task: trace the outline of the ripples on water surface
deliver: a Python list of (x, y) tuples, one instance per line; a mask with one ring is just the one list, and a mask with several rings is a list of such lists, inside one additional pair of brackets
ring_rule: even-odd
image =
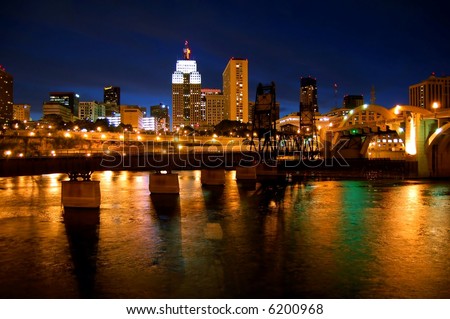
[(244, 298), (450, 298), (450, 187), (448, 183), (421, 181), (313, 181), (275, 185), (237, 185), (232, 171), (226, 173), (226, 187), (201, 187), (199, 171), (180, 171), (180, 196), (153, 196), (148, 192), (148, 172), (95, 172), (94, 179), (101, 181), (102, 203), (100, 211), (60, 211), (60, 181), (66, 179), (65, 174), (0, 178), (1, 209), (0, 216), (0, 297), (5, 298)]

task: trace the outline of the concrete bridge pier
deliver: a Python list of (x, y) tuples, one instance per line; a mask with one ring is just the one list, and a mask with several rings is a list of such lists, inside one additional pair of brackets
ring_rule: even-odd
[(429, 157), (426, 151), (427, 145), (427, 141), (431, 133), (436, 127), (436, 121), (433, 119), (423, 119), (420, 114), (410, 115), (405, 124), (405, 150), (408, 160), (417, 162), (417, 178), (427, 178), (431, 176), (429, 161)]
[(84, 181), (74, 180), (67, 181), (61, 181), (61, 200), (62, 206), (66, 207), (75, 208), (99, 208), (101, 201), (100, 182), (98, 181), (82, 180)]
[(202, 185), (224, 185), (225, 183), (225, 170), (222, 168), (208, 168), (206, 169), (202, 169), (201, 172), (201, 181)]
[(156, 172), (158, 173), (153, 173), (149, 175), (149, 189), (150, 193), (155, 194), (179, 194), (179, 181), (177, 173), (168, 173), (164, 174), (160, 172)]

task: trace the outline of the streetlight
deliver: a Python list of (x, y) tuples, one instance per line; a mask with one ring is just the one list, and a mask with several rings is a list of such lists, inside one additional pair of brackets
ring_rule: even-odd
[(436, 114), (437, 110), (439, 107), (439, 103), (437, 102), (433, 102), (432, 107), (434, 110), (435, 118), (437, 117)]

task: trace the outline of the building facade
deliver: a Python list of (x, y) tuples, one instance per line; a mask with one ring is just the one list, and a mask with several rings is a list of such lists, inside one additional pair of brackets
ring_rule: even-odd
[(318, 104), (317, 85), (317, 79), (310, 77), (302, 77), (300, 81), (300, 112), (305, 111), (311, 111), (315, 113), (319, 112)]
[(352, 109), (353, 109), (360, 106), (364, 104), (364, 100), (363, 95), (345, 95), (343, 99), (343, 108)]
[(315, 115), (318, 111), (318, 103), (317, 86), (317, 82), (315, 78), (309, 77), (301, 77), (300, 82), (300, 132), (303, 134), (313, 134), (315, 129)]
[(224, 119), (249, 123), (248, 110), (248, 60), (239, 58), (231, 58), (222, 74), (223, 82), (224, 108)]
[(223, 119), (224, 107), (224, 97), (220, 89), (202, 89), (202, 107), (205, 111), (205, 121), (207, 126), (214, 126), (221, 122), (224, 118)]
[(0, 120), (13, 120), (13, 76), (6, 72), (6, 71), (0, 64)]
[(433, 105), (441, 109), (446, 109), (450, 108), (450, 76), (442, 77), (438, 77), (433, 73), (429, 78), (417, 84), (411, 85), (409, 88), (409, 104), (413, 106), (417, 106), (423, 108), (434, 111)]
[(197, 70), (197, 64), (195, 60), (191, 60), (191, 51), (186, 40), (183, 52), (183, 60), (178, 60), (176, 64), (176, 69), (172, 76), (172, 118), (174, 130), (189, 125), (195, 127), (199, 127), (201, 120), (201, 75)]
[(13, 118), (14, 120), (25, 121), (30, 121), (30, 116), (31, 106), (27, 104), (14, 104), (13, 107)]
[(105, 106), (104, 104), (100, 104), (95, 101), (82, 101), (84, 102), (79, 102), (79, 109), (78, 118), (84, 120), (88, 120), (92, 122), (95, 122), (98, 118), (102, 118), (105, 117)]
[(124, 124), (128, 124), (132, 126), (134, 130), (141, 130), (143, 127), (143, 113), (141, 107), (132, 105), (121, 105), (120, 107), (121, 121)]
[(78, 117), (79, 95), (73, 92), (50, 92), (49, 95), (49, 102), (58, 103), (63, 106), (69, 109), (72, 115)]
[(170, 124), (169, 107), (161, 103), (159, 105), (155, 105), (150, 107), (150, 117), (153, 117), (155, 120), (155, 129), (158, 131), (163, 129), (165, 133), (166, 132), (170, 130)]
[(103, 99), (103, 103), (105, 107), (106, 116), (110, 117), (115, 115), (119, 113), (119, 109), (121, 101), (120, 100), (120, 87), (112, 86), (106, 86), (108, 87), (104, 87), (103, 94), (104, 98)]
[(43, 105), (43, 112), (44, 118), (46, 115), (50, 115), (52, 114), (61, 116), (61, 119), (65, 122), (71, 122), (73, 119), (73, 114), (72, 114), (70, 109), (67, 107), (57, 102), (45, 102)]

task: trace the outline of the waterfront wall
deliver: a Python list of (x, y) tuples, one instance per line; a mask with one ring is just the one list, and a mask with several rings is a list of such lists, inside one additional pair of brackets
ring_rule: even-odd
[[(166, 171), (187, 170), (209, 168), (217, 168), (234, 169), (238, 166), (246, 166), (257, 165), (266, 160), (259, 153), (249, 153), (236, 152), (238, 153), (188, 154), (161, 154), (157, 156), (129, 155), (124, 157), (116, 156), (78, 156), (70, 157), (16, 158), (0, 159), (0, 176), (42, 175), (40, 174), (99, 171), (110, 170), (116, 171), (123, 170)], [(276, 162), (268, 161), (269, 165), (275, 165), (278, 172), (282, 174), (293, 174), (299, 176), (343, 178), (417, 178), (417, 162), (382, 159), (375, 160), (361, 159), (339, 159), (334, 158), (311, 160), (287, 158), (280, 159)]]

